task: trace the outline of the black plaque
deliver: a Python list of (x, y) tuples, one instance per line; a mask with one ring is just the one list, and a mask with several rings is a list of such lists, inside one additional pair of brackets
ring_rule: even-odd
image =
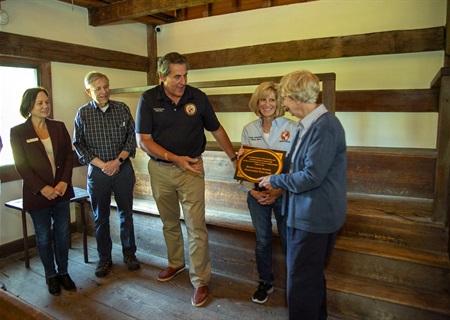
[(237, 180), (243, 180), (255, 183), (258, 183), (258, 178), (269, 175), (281, 173), (283, 165), (283, 162), (286, 152), (284, 151), (247, 147), (243, 147), (244, 153), (238, 160), (236, 172), (234, 178)]

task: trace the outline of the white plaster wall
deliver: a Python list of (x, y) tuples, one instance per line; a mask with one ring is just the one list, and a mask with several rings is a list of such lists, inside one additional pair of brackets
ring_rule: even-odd
[[(162, 31), (158, 35), (158, 54), (162, 55), (171, 51), (186, 53), (294, 40), (352, 35), (395, 30), (408, 30), (444, 26), (446, 17), (446, 0), (321, 0), (317, 1), (257, 10), (193, 20), (162, 26)], [(336, 72), (336, 90), (395, 89), (429, 88), (430, 83), (443, 64), (443, 52), (410, 53), (409, 54), (387, 55), (292, 62), (198, 70), (190, 70), (189, 81), (198, 81), (230, 79), (283, 75), (298, 69), (306, 69), (316, 73)], [(437, 115), (433, 113), (425, 114), (391, 113), (387, 114), (369, 113), (358, 114), (348, 113), (338, 113), (337, 115), (345, 126), (348, 146), (377, 146), (435, 148), (436, 141)], [(229, 135), (232, 141), (240, 141), (240, 134), (244, 125), (256, 117), (250, 112), (242, 114), (219, 113), (219, 118)], [(253, 92), (254, 87), (239, 88), (239, 92)], [(224, 90), (205, 91), (210, 92), (228, 92)], [(208, 133), (208, 139), (214, 138)]]
[[(446, 5), (446, 0), (321, 0), (309, 2), (261, 9), (186, 21), (162, 26), (162, 32), (158, 34), (158, 52), (164, 53), (176, 50), (187, 53), (244, 46), (267, 43), (316, 38), (320, 38), (395, 30), (402, 30), (440, 26), (445, 25)], [(202, 39), (194, 42), (193, 39)]]
[[(147, 56), (146, 37), (146, 25), (125, 23), (117, 25), (104, 27), (89, 27), (87, 17), (87, 10), (83, 8), (73, 7), (69, 4), (54, 0), (9, 0), (2, 2), (2, 9), (9, 14), (9, 23), (1, 27), (0, 31), (78, 44)], [(104, 73), (109, 77), (111, 86), (120, 87), (140, 86), (146, 83), (146, 72), (139, 72), (54, 62), (51, 64), (52, 74), (53, 104), (54, 118), (65, 122), (67, 129), (72, 137), (73, 132), (75, 115), (78, 108), (90, 100), (85, 92), (83, 82), (85, 74), (92, 70), (96, 70)], [(20, 198), (22, 193), (22, 184), (21, 180), (1, 184), (0, 225), (0, 245), (22, 238), (21, 219), (20, 212), (4, 207), (4, 203), (13, 199)], [(73, 185), (79, 187), (86, 188), (86, 167), (74, 168), (73, 177)], [(138, 99), (138, 95), (121, 95), (118, 99), (127, 103), (134, 116)], [(29, 234), (34, 234), (31, 219), (27, 216)], [(74, 211), (71, 215), (74, 219)]]
[(142, 24), (130, 23), (125, 22), (121, 24), (97, 27), (88, 26), (88, 12), (85, 8), (74, 6), (68, 3), (54, 0), (9, 0), (2, 2), (2, 10), (8, 11), (9, 19), (9, 23), (0, 27), (1, 31), (59, 41), (125, 52), (138, 55), (147, 56), (146, 31), (146, 26)]

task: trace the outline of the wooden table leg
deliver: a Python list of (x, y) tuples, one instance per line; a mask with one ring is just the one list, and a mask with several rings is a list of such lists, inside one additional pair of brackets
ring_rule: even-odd
[(86, 201), (82, 201), (81, 203), (80, 201), (81, 211), (80, 209), (81, 214), (82, 228), (82, 235), (83, 245), (84, 259), (85, 263), (88, 263), (88, 252), (87, 243), (86, 224), (85, 209), (85, 205)]
[(72, 249), (72, 240), (71, 223), (70, 212), (69, 214), (69, 249)]
[(23, 234), (24, 248), (25, 260), (25, 264), (26, 268), (30, 268), (30, 264), (29, 260), (30, 260), (29, 256), (28, 239), (27, 230), (26, 211), (24, 210), (22, 210), (22, 224)]

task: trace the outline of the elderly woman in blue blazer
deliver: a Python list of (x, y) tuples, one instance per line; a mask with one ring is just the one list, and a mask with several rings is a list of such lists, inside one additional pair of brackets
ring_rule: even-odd
[(331, 254), (339, 231), (343, 225), (346, 215), (346, 178), (347, 162), (345, 135), (344, 129), (335, 115), (327, 110), (325, 105), (316, 103), (320, 89), (319, 78), (308, 71), (297, 71), (283, 77), (280, 82), (279, 95), (283, 106), (294, 116), (300, 120), (298, 134), (286, 159), (282, 174), (267, 176), (260, 179), (259, 185), (268, 189), (279, 188), (284, 189), (282, 209), (287, 218), (287, 291), (289, 319), (302, 320), (327, 319), (326, 296), (326, 284), (324, 272), (325, 265)]
[[(47, 90), (41, 87), (26, 89), (20, 107), (20, 113), (27, 120), (22, 124), (11, 128), (10, 136), (15, 165), (17, 171), (23, 180), (23, 208), (28, 211), (32, 219), (36, 238), (38, 253), (44, 266), (49, 293), (53, 295), (59, 295), (61, 291), (60, 286), (69, 291), (75, 291), (76, 287), (68, 273), (68, 263), (70, 211), (70, 200), (74, 195), (71, 181), (74, 158), (70, 136), (63, 122), (47, 119), (51, 111), (51, 107)], [(51, 239), (54, 238), (54, 246)]]

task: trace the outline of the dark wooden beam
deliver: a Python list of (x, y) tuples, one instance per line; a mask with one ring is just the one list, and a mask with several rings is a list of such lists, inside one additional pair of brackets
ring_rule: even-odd
[(154, 24), (147, 26), (147, 49), (148, 61), (149, 67), (147, 75), (147, 85), (158, 85), (159, 81), (157, 74), (157, 38)]
[(106, 3), (100, 1), (94, 0), (58, 0), (72, 5), (84, 7), (85, 8), (98, 7), (106, 5)]
[(2, 32), (0, 32), (0, 54), (2, 55), (22, 57), (74, 64), (88, 65), (128, 70), (137, 71), (148, 72), (148, 57), (116, 51), (87, 46), (80, 45), (34, 37)]
[[(316, 0), (246, 0), (244, 4), (242, 0), (222, 0), (214, 3), (210, 2), (210, 3), (189, 7), (184, 7), (181, 9), (174, 10), (148, 15), (140, 16), (142, 13), (135, 13), (139, 17), (130, 19), (129, 17), (128, 20), (145, 24), (155, 24), (157, 25), (180, 21), (202, 18), (209, 16), (213, 16), (233, 13), (237, 12), (262, 8), (300, 3), (312, 1), (318, 1)], [(123, 2), (125, 0), (59, 0), (59, 1), (78, 6), (83, 7), (87, 9), (107, 6), (108, 5), (119, 2)], [(139, 10), (138, 6), (135, 10)]]
[[(401, 31), (395, 31), (321, 39), (313, 39), (235, 48), (185, 54), (189, 61), (191, 69), (200, 69), (290, 61), (336, 58), (382, 54), (407, 53), (444, 50), (444, 27)], [(149, 61), (147, 57), (115, 51), (33, 37), (0, 32), (0, 54), (4, 55), (17, 56), (61, 62), (149, 72)]]
[(450, 19), (450, 0), (447, 0), (446, 15), (446, 27), (445, 25), (446, 31), (446, 43), (445, 48), (444, 65), (442, 66), (446, 67), (449, 67), (450, 65)]
[[(282, 76), (276, 76), (274, 77), (250, 78), (214, 81), (198, 82), (193, 82), (189, 83), (191, 86), (202, 89), (206, 88), (229, 87), (235, 87), (253, 85), (258, 85), (265, 81), (279, 82)], [(335, 83), (336, 75), (333, 73), (324, 73), (320, 74), (316, 74), (323, 83), (323, 89), (326, 94), (326, 100), (324, 102), (330, 111), (335, 112), (336, 105), (335, 92)], [(245, 111), (243, 110), (237, 110), (236, 107), (239, 108), (243, 105), (247, 105), (247, 102), (241, 103), (235, 103), (238, 99), (242, 101), (250, 97), (247, 95), (222, 95), (217, 98), (213, 98), (213, 102), (218, 104), (226, 108), (225, 112), (234, 112)], [(111, 89), (111, 94), (136, 93), (141, 93), (156, 86), (154, 85), (148, 85), (150, 86), (123, 88)], [(216, 110), (217, 111), (224, 112), (224, 110)], [(231, 106), (231, 109), (226, 106)]]
[(116, 2), (105, 6), (89, 8), (89, 24), (93, 26), (99, 26), (114, 23), (119, 21), (132, 19), (154, 14), (163, 13), (168, 11), (181, 9), (211, 3), (218, 0), (190, 0), (186, 1), (170, 0), (156, 0), (152, 1), (144, 0), (123, 0), (125, 1)]
[[(282, 76), (274, 76), (272, 77), (248, 78), (241, 79), (219, 80), (215, 81), (193, 82), (188, 82), (191, 86), (202, 89), (207, 88), (234, 87), (254, 85), (258, 85), (262, 82), (267, 81), (279, 82)], [(142, 86), (144, 87), (139, 87), (121, 88), (111, 89), (111, 94), (132, 93), (140, 93), (144, 91), (152, 88), (154, 86)], [(320, 74), (316, 74), (322, 82), (333, 80), (335, 80), (336, 76), (334, 73), (322, 73)]]
[(337, 111), (342, 112), (437, 112), (439, 96), (439, 90), (435, 88), (433, 89), (411, 89), (389, 90), (369, 90), (337, 91)]
[(248, 104), (252, 94), (248, 93), (249, 94), (237, 94), (215, 95), (208, 95), (208, 98), (214, 108), (215, 112), (251, 112), (248, 106)]
[(433, 27), (435, 28), (381, 32), (366, 34), (292, 41), (216, 50), (185, 54), (189, 61), (191, 69), (200, 69), (279, 62), (310, 60), (365, 56), (376, 55), (410, 53), (444, 50), (445, 46), (444, 27)]
[(177, 10), (178, 15), (176, 21), (190, 20), (213, 16), (228, 14), (245, 11), (253, 10), (270, 7), (294, 4), (315, 1), (317, 0), (244, 0), (223, 0), (217, 2), (204, 5)]
[[(148, 24), (164, 24), (170, 22), (174, 22), (176, 19), (176, 10), (171, 12), (166, 12), (149, 16), (142, 16), (132, 20), (139, 23)], [(72, 5), (83, 7), (87, 9), (91, 8), (102, 7), (111, 3), (122, 1), (123, 0), (106, 0), (102, 1), (92, 0), (58, 0)]]
[[(397, 90), (368, 90), (346, 91), (336, 91), (336, 107), (335, 112), (437, 112), (436, 106), (438, 105), (439, 91), (435, 88), (433, 89), (419, 89)], [(207, 95), (216, 112), (250, 112), (248, 105), (251, 96), (251, 93), (246, 94), (209, 95)], [(322, 101), (321, 93), (318, 101)]]
[[(435, 191), (435, 199), (433, 209), (433, 215), (434, 221), (445, 222), (448, 227), (450, 216), (450, 132), (450, 83), (449, 68), (443, 68), (438, 74), (442, 76), (436, 84), (440, 89), (438, 109), (439, 108), (438, 130), (437, 139), (437, 161)], [(449, 249), (449, 257), (450, 255), (450, 246)]]

